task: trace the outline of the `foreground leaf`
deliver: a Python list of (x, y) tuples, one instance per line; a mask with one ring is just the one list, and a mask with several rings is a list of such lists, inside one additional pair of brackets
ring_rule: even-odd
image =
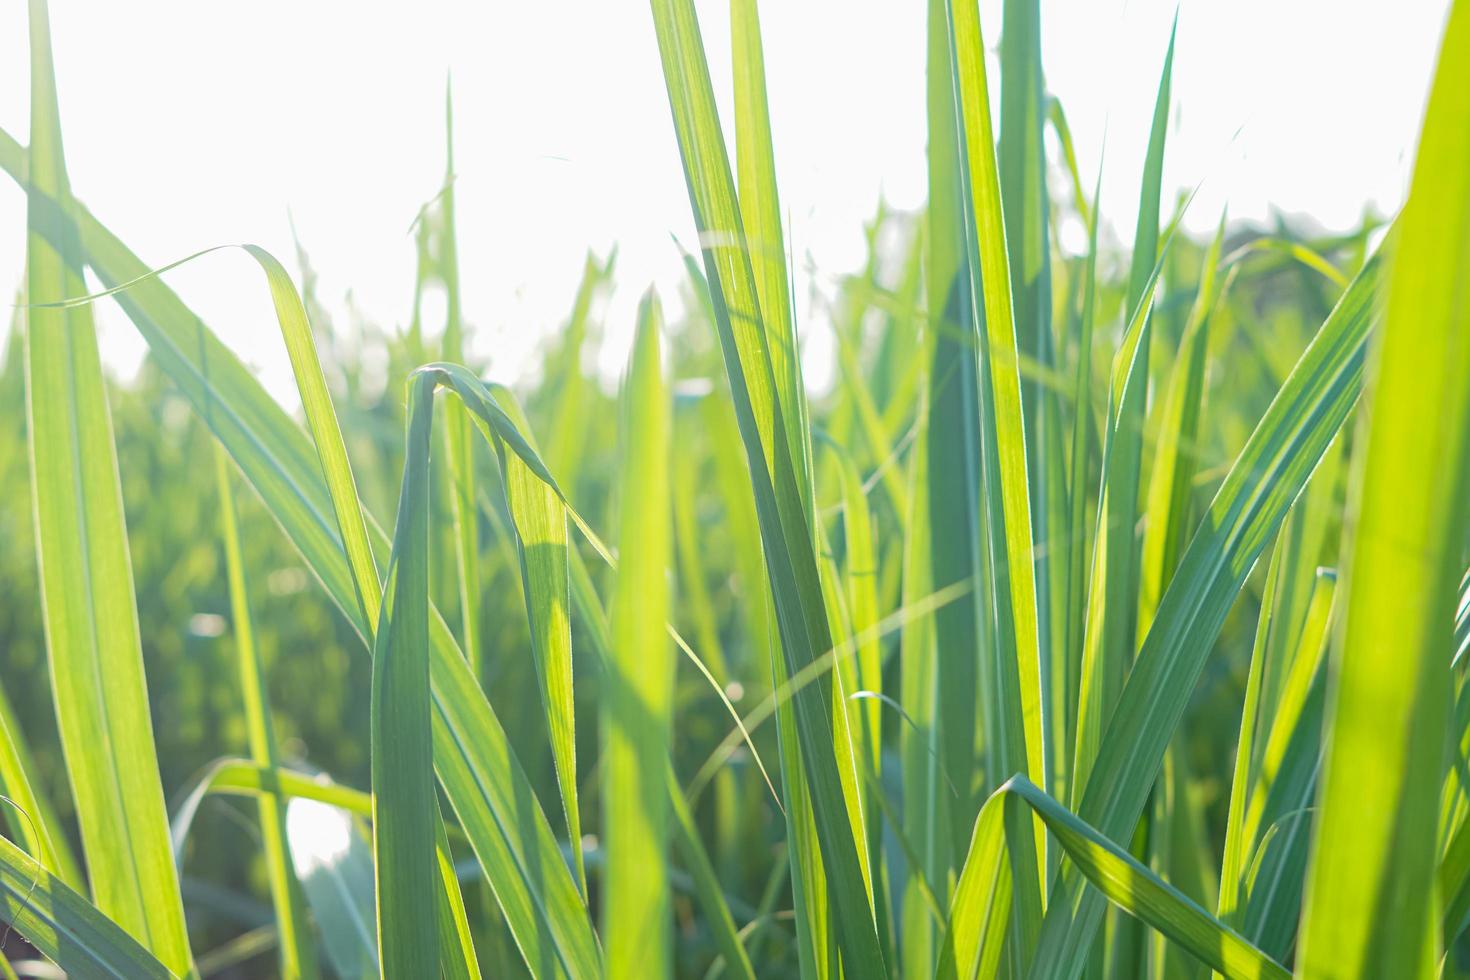
[(72, 977), (82, 980), (111, 977), (120, 980), (149, 980), (176, 976), (111, 920), (9, 841), (0, 837), (0, 920), (13, 924), (16, 931)]
[(438, 924), (436, 920), (434, 843), (439, 821), (433, 775), (429, 657), (429, 455), (435, 377), (427, 372), (410, 380), (408, 430), (398, 515), (374, 652), (371, 700), (371, 747), (375, 870), (381, 976), (404, 977), (417, 970), (433, 977), (439, 970)]
[(1318, 833), (1314, 843), (1299, 962), (1304, 977), (1430, 976), (1439, 960), (1433, 873), (1450, 685), (1448, 662), (1465, 533), (1470, 529), (1470, 401), (1463, 386), (1470, 375), (1470, 337), (1464, 316), (1470, 296), (1464, 271), (1470, 261), (1470, 4), (1459, 2), (1451, 10), (1426, 114), (1409, 197), (1401, 216), (1362, 440), (1357, 447), (1344, 630), (1334, 654), (1328, 744)]
[[(92, 314), (88, 306), (65, 309), (31, 307), (26, 318), (26, 384), (37, 551), (45, 629), (57, 718), (94, 898), (99, 909), (142, 942), (173, 972), (186, 975), (192, 967), (180, 891), (171, 851), (146, 686), (113, 434)], [(29, 174), (27, 297), (32, 304), (52, 302), (83, 294), (82, 250), (74, 228), (43, 202), (69, 200), (45, 0), (32, 0), (30, 5), (32, 165)]]

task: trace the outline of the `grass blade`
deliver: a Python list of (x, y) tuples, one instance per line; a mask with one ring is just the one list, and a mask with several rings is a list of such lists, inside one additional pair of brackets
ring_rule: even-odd
[(658, 336), (662, 320), (657, 300), (651, 293), (640, 304), (637, 334), (623, 398), (625, 451), (621, 469), (620, 561), (612, 611), (612, 656), (607, 666), (608, 702), (603, 717), (603, 832), (607, 862), (604, 874), (603, 934), (606, 940), (607, 976), (617, 978), (671, 976), (671, 914), (665, 862), (669, 824), (669, 801), (665, 775), (670, 741), (673, 668), (665, 626), (669, 608), (667, 571), (671, 555), (669, 480), (669, 405), (662, 375)]
[[(551, 742), (552, 752), (577, 882), (583, 897), (587, 894), (577, 783), (572, 643), (569, 606), (570, 578), (566, 507), (555, 486), (544, 481), (518, 453), (508, 449), (505, 439), (497, 435), (494, 440), (515, 535), (536, 667)], [(497, 387), (491, 389), (504, 411), (528, 441), (532, 438), (523, 412), (508, 391)]]
[(12, 924), (17, 932), (71, 976), (82, 978), (115, 978), (119, 980), (162, 980), (176, 975), (110, 919), (9, 841), (0, 837), (0, 919)]
[(987, 479), (987, 495), (999, 495), (1004, 527), (991, 529), (992, 535), (1004, 532), (1004, 574), (1010, 594), (997, 600), (1008, 607), (1013, 648), (999, 651), (1001, 691), (996, 692), (1004, 717), (1005, 743), (991, 748), (998, 773), (1025, 772), (1037, 785), (1045, 785), (1047, 768), (1044, 758), (1045, 703), (1041, 696), (1036, 577), (1034, 568), (1025, 419), (1022, 411), (1016, 329), (984, 59), (984, 46), (977, 9), (970, 4), (950, 2), (949, 20), (953, 62), (962, 211), (972, 310), (980, 357), (982, 437), (993, 444), (1000, 471)]
[(439, 955), (434, 848), (439, 822), (433, 773), (429, 655), (429, 455), (435, 376), (424, 372), (410, 381), (408, 428), (401, 495), (373, 660), (371, 719), (374, 860), (381, 976), (400, 977), (420, 971), (434, 977), (439, 971)]
[(1143, 438), (1142, 424), (1147, 382), (1147, 352), (1151, 310), (1157, 283), (1157, 269), (1141, 294), (1113, 363), (1102, 457), (1102, 480), (1089, 588), (1077, 712), (1077, 739), (1070, 787), (1075, 801), (1083, 795), (1110, 715), (1128, 673), (1133, 645), (1132, 632), (1136, 574), (1136, 539), (1134, 533)]
[(741, 223), (760, 316), (765, 328), (772, 374), (783, 401), (781, 416), (806, 513), (812, 513), (812, 454), (809, 419), (788, 278), (766, 90), (763, 48), (756, 0), (733, 0), (731, 7), (731, 37), (734, 71), (737, 196)]
[[(83, 306), (70, 309), (28, 309), (26, 339), (26, 383), (35, 524), (44, 621), (57, 716), (95, 901), (99, 909), (142, 942), (170, 970), (183, 976), (192, 969), (180, 892), (171, 849), (147, 696), (115, 447), (91, 309)], [(81, 249), (74, 228), (50, 238), (53, 214), (38, 201), (48, 196), (66, 202), (70, 191), (63, 158), (47, 10), (43, 0), (30, 2), (32, 156), (29, 177), (27, 296), (31, 303), (49, 303), (84, 292)]]
[(1446, 671), (1465, 533), (1470, 522), (1465, 500), (1470, 469), (1470, 408), (1462, 384), (1470, 369), (1470, 338), (1463, 326), (1468, 294), (1463, 271), (1470, 258), (1470, 4), (1452, 6), (1427, 108), (1409, 197), (1400, 220), (1369, 404), (1356, 457), (1344, 629), (1334, 654), (1327, 757), (1302, 930), (1300, 966), (1306, 977), (1428, 976), (1440, 960), (1433, 883), (1438, 806), (1449, 701)]
[(32, 756), (8, 699), (0, 688), (0, 793), (10, 802), (0, 807), (0, 812), (10, 830), (10, 836), (20, 842), (25, 850), (40, 861), (44, 867), (74, 890), (82, 890), (86, 887), (68, 841), (49, 802), (35, 791), (31, 774), (37, 771)]
[(979, 652), (991, 615), (979, 582), (985, 532), (981, 508), (979, 419), (974, 332), (968, 319), (973, 310), (969, 278), (963, 273), (964, 238), (961, 226), (953, 62), (945, 0), (930, 0), (928, 8), (927, 83), (929, 209), (925, 217), (928, 243), (926, 348), (929, 356), (925, 442), (929, 576), (932, 589), (973, 582), (969, 594), (935, 613), (935, 652), (932, 724), (945, 776), (960, 797), (952, 800), (942, 793), (936, 801), (947, 824), (930, 840), (937, 869), (948, 869), (956, 859), (950, 852), (972, 827), (981, 800), (974, 797), (971, 784), (978, 764), (974, 734), (979, 724)]
[(1053, 558), (1063, 553), (1052, 542), (1062, 531), (1065, 517), (1063, 492), (1064, 462), (1057, 392), (1042, 379), (1055, 362), (1049, 229), (1050, 212), (1043, 133), (1045, 100), (1041, 45), (1040, 0), (1007, 0), (1004, 6), (1000, 50), (1001, 113), (997, 163), (1018, 348), (1041, 369), (1022, 384), (1021, 399), (1025, 414), (1026, 451), (1037, 617), (1036, 631), (1041, 690), (1046, 700), (1048, 721), (1043, 731), (1049, 788), (1055, 788), (1063, 730), (1057, 726), (1063, 705), (1052, 683), (1054, 632), (1061, 627), (1061, 602), (1064, 598), (1063, 564)]
[[(272, 774), (280, 763), (261, 663), (256, 649), (234, 500), (226, 454), (222, 448), (216, 447), (216, 476), (232, 622), (251, 759)], [(293, 870), (286, 828), (285, 800), (278, 791), (262, 793), (257, 804), (269, 887), (276, 916), (281, 973), (284, 978), (311, 977), (317, 974), (315, 950), (299, 885)]]
[[(751, 478), (786, 671), (792, 675), (832, 648), (815, 553), (811, 513), (799, 463), (803, 447), (790, 445), (785, 412), (794, 410), (802, 395), (774, 373), (737, 198), (722, 137), (697, 22), (690, 0), (654, 0), (652, 6), (669, 98), (696, 225), (699, 231), (717, 326)], [(835, 753), (831, 677), (803, 687), (792, 701), (792, 714), (805, 778), (809, 786), (817, 840), (835, 911), (834, 922), (846, 974), (854, 977), (885, 976), (886, 970)]]
[[(483, 654), (479, 638), (480, 599), (478, 506), (476, 499), (472, 427), (461, 405), (450, 402), (444, 408), (444, 427), (449, 468), (452, 478), (451, 498), (454, 517), (455, 553), (458, 575), (463, 650), (477, 679), (484, 676)], [(452, 96), (446, 91), (446, 166), (445, 185), (441, 201), (441, 242), (437, 269), (445, 288), (447, 305), (443, 347), (443, 359), (457, 363), (464, 362), (464, 328), (461, 304), (455, 207)]]
[(1157, 602), (1174, 571), (1186, 537), (1191, 502), (1189, 494), (1198, 466), (1199, 422), (1203, 406), (1210, 325), (1230, 285), (1221, 284), (1219, 274), (1220, 253), (1226, 227), (1226, 216), (1222, 214), (1215, 236), (1206, 253), (1198, 291), (1177, 350), (1163, 400), (1159, 430), (1147, 492), (1140, 570), (1138, 628), (1144, 635), (1152, 621)]

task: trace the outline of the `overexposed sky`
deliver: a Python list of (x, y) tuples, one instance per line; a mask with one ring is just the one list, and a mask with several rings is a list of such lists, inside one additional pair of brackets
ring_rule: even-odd
[[(585, 250), (620, 250), (601, 369), (617, 374), (639, 294), (652, 281), (672, 301), (683, 271), (671, 234), (691, 244), (692, 225), (647, 5), (640, 2), (497, 3), (264, 1), (233, 4), (154, 0), (51, 0), (51, 14), (68, 163), (75, 193), (147, 262), (161, 265), (213, 244), (256, 242), (294, 268), (289, 214), (320, 276), (321, 299), (335, 312), (352, 305), (386, 328), (408, 321), (415, 265), (410, 222), (442, 185), (445, 81), (453, 75), (460, 247), (465, 312), (492, 377), (512, 383), (535, 375), (541, 341), (567, 317)], [(1389, 213), (1401, 203), (1447, 0), (1182, 0), (1164, 193), (1205, 181), (1186, 224), (1210, 229), (1227, 201), (1233, 218), (1263, 218), (1274, 208), (1309, 214), (1333, 230), (1355, 225), (1367, 205)], [(863, 225), (882, 196), (897, 209), (918, 209), (925, 199), (924, 1), (912, 0), (766, 0), (761, 9), (780, 189), (796, 261), (804, 337), (819, 375), (825, 339), (819, 297), (863, 261)], [(1046, 83), (1065, 105), (1089, 187), (1107, 131), (1103, 217), (1130, 242), (1139, 175), (1174, 0), (1042, 0)], [(168, 274), (170, 282), (286, 403), (296, 401), (263, 278), (244, 254), (226, 251)], [(25, 4), (0, 4), (0, 126), (26, 142), (29, 94)], [(25, 205), (20, 187), (0, 182), (0, 294), (23, 276)], [(729, 107), (728, 9), (724, 1), (697, 3), (718, 93)], [(135, 364), (143, 347), (117, 307), (98, 304), (105, 354), (122, 371)], [(981, 2), (987, 43), (999, 40), (1000, 0)]]

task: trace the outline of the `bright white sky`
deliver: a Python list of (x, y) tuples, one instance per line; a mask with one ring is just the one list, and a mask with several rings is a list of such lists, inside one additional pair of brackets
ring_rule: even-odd
[[(603, 372), (616, 376), (640, 292), (652, 281), (672, 300), (683, 270), (671, 236), (694, 239), (649, 13), (643, 2), (467, 4), (438, 0), (397, 3), (260, 0), (246, 5), (174, 1), (51, 0), (67, 156), (74, 189), (145, 261), (160, 265), (215, 243), (257, 242), (294, 267), (288, 210), (320, 274), (322, 298), (335, 311), (353, 304), (385, 327), (407, 322), (415, 270), (410, 221), (442, 183), (444, 80), (452, 73), (456, 106), (457, 191), (465, 310), (492, 376), (512, 382), (535, 375), (539, 342), (567, 316), (585, 250), (618, 247), (618, 288), (608, 306)], [(1368, 204), (1390, 212), (1402, 199), (1447, 2), (1434, 0), (1185, 0), (1181, 6), (1165, 193), (1205, 180), (1187, 224), (1211, 228), (1228, 200), (1233, 218), (1265, 217), (1273, 207), (1310, 214), (1329, 229), (1353, 226)], [(761, 6), (780, 185), (799, 271), (798, 296), (822, 293), (862, 262), (862, 227), (881, 195), (899, 209), (917, 209), (925, 199), (924, 3), (919, 0), (769, 0)], [(1130, 241), (1140, 168), (1174, 0), (1043, 0), (1046, 81), (1068, 111), (1086, 184), (1091, 185), (1107, 128), (1103, 219)], [(245, 255), (227, 251), (169, 274), (169, 280), (286, 402), (296, 401), (263, 280)], [(28, 116), (25, 4), (0, 7), (0, 125), (25, 142)], [(8, 180), (0, 189), (0, 293), (23, 272), (24, 194)], [(726, 3), (699, 0), (717, 90), (729, 105), (729, 59)], [(123, 371), (137, 362), (142, 346), (115, 305), (99, 310), (106, 356)], [(804, 334), (818, 375), (826, 342), (819, 309), (804, 301)], [(988, 43), (998, 40), (1000, 0), (981, 0)]]

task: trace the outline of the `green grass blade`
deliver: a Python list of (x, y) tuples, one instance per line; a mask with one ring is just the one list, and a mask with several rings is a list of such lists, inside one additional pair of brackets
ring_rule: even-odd
[(1067, 553), (1065, 662), (1059, 665), (1064, 672), (1064, 703), (1067, 709), (1066, 732), (1068, 791), (1072, 792), (1076, 763), (1074, 747), (1078, 738), (1078, 714), (1087, 610), (1088, 583), (1086, 573), (1087, 533), (1090, 463), (1094, 438), (1094, 422), (1092, 404), (1093, 340), (1096, 311), (1098, 236), (1097, 214), (1100, 198), (1102, 162), (1094, 192), (1092, 218), (1088, 227), (1088, 248), (1083, 264), (1073, 395), (1073, 422), (1070, 445), (1070, 466), (1068, 492), (1069, 522), (1066, 543)]
[(119, 980), (163, 980), (176, 975), (105, 915), (8, 840), (0, 838), (0, 918), (73, 978), (115, 978)]
[(424, 372), (410, 381), (409, 416), (402, 485), (392, 551), (373, 657), (371, 721), (374, 852), (381, 976), (398, 977), (420, 971), (432, 977), (439, 972), (439, 956), (434, 847), (438, 817), (433, 772), (429, 655), (428, 545), (429, 529), (429, 455), (435, 376)]
[[(178, 882), (171, 851), (147, 694), (113, 434), (92, 314), (84, 305), (75, 309), (28, 309), (26, 337), (26, 383), (35, 525), (44, 622), (58, 723), (81, 830), (93, 896), (98, 908), (138, 939), (171, 971), (184, 975), (193, 969)], [(63, 156), (47, 11), (43, 0), (30, 3), (32, 156), (29, 177), (27, 296), (31, 303), (49, 303), (84, 292), (81, 247), (73, 228), (55, 229), (55, 213), (39, 202), (47, 197), (60, 202), (63, 215), (70, 194)]]
[(1005, 921), (1010, 915), (1011, 886), (1017, 860), (1011, 852), (1014, 839), (1003, 814), (1006, 809), (1023, 807), (1038, 816), (1085, 878), (1119, 908), (1150, 925), (1228, 978), (1287, 980), (1288, 971), (1166, 882), (1100, 831), (1078, 818), (1023, 777), (1017, 776), (1000, 788), (980, 812), (950, 909), (950, 924), (937, 976), (942, 980), (988, 978), (998, 975)]
[(441, 966), (446, 980), (480, 980), (481, 975), (472, 932), (442, 815), (436, 797), (434, 809), (434, 826), (436, 835), (435, 862), (439, 886), (435, 890), (437, 939)]
[[(256, 647), (227, 455), (221, 447), (216, 449), (216, 475), (231, 613), (250, 755), (254, 761), (271, 772), (280, 764), (262, 668)], [(272, 902), (275, 909), (281, 972), (284, 978), (317, 976), (316, 956), (304, 903), (292, 865), (285, 820), (285, 800), (279, 793), (267, 792), (259, 797), (258, 808), (263, 850)]]
[(74, 890), (84, 890), (86, 886), (67, 839), (48, 800), (36, 792), (31, 774), (37, 772), (31, 753), (5, 692), (0, 688), (0, 791), (10, 802), (0, 808), (0, 815), (10, 829), (10, 836), (19, 841), (27, 852), (41, 861), (42, 865)]
[(1429, 976), (1439, 960), (1432, 879), (1449, 691), (1446, 670), (1467, 523), (1467, 479), (1470, 475), (1470, 406), (1462, 387), (1470, 369), (1470, 336), (1465, 329), (1465, 263), (1470, 260), (1470, 5), (1452, 6), (1425, 117), (1409, 198), (1401, 217), (1387, 292), (1385, 322), (1376, 350), (1372, 394), (1357, 451), (1344, 628), (1334, 658), (1327, 754), (1298, 961), (1306, 977)]
[[(993, 652), (982, 665), (981, 693), (987, 710), (987, 782), (991, 785), (1014, 774), (1027, 775), (1036, 785), (1048, 785), (1049, 764), (1046, 755), (1049, 705), (1042, 696), (1040, 625), (1033, 541), (1026, 421), (1021, 400), (1018, 342), (985, 64), (985, 51), (977, 7), (949, 0), (948, 14), (958, 153), (958, 171), (972, 337), (975, 348), (979, 430), (982, 449), (981, 485), (988, 554), (981, 554), (982, 583), (994, 617)], [(1036, 875), (1022, 873), (1016, 883), (1010, 957), (1020, 967), (1030, 961), (1039, 929), (1048, 862), (1044, 827), (1016, 810), (1003, 816), (1017, 822), (1013, 835), (1020, 867), (1035, 863)], [(1023, 824), (1033, 823), (1035, 852), (1028, 853)]]
[[(503, 437), (494, 439), (515, 534), (534, 654), (572, 857), (579, 890), (587, 895), (577, 783), (572, 644), (570, 624), (570, 574), (566, 508), (556, 488), (542, 479), (520, 455), (508, 448)], [(521, 410), (507, 390), (491, 388), (503, 410), (529, 442), (531, 431)]]
[(806, 513), (812, 513), (812, 455), (809, 418), (790, 292), (765, 81), (764, 55), (756, 0), (733, 0), (731, 7), (731, 35), (735, 98), (736, 172), (740, 219), (761, 320), (765, 328), (772, 374), (781, 397), (781, 416)]
[(245, 244), (244, 249), (256, 260), (266, 275), (276, 315), (292, 367), (319, 464), (337, 524), (337, 530), (351, 572), (363, 621), (373, 630), (378, 625), (382, 586), (367, 533), (365, 519), (339, 425), (325, 380), (304, 305), (284, 267), (271, 254), (256, 246)]
[[(733, 180), (723, 142), (696, 18), (689, 0), (654, 0), (652, 6), (672, 114), (697, 229), (700, 235), (715, 318), (751, 478), (786, 671), (792, 675), (833, 647), (819, 579), (809, 509), (798, 462), (802, 447), (791, 445), (785, 411), (795, 411), (802, 395), (774, 373)], [(826, 676), (801, 689), (792, 702), (792, 718), (806, 782), (809, 787), (817, 839), (835, 910), (834, 923), (843, 957), (843, 971), (852, 977), (885, 976), (886, 969), (834, 751), (832, 679)]]
[(1221, 283), (1219, 273), (1220, 254), (1226, 226), (1226, 216), (1222, 214), (1214, 239), (1207, 250), (1197, 293), (1179, 343), (1163, 398), (1159, 428), (1147, 493), (1139, 581), (1138, 631), (1146, 633), (1163, 590), (1176, 567), (1185, 540), (1190, 513), (1190, 490), (1198, 467), (1200, 420), (1204, 398), (1210, 323), (1229, 286)]
[(1056, 724), (1061, 699), (1053, 696), (1053, 631), (1060, 626), (1064, 565), (1054, 558), (1062, 553), (1052, 542), (1062, 532), (1064, 460), (1056, 390), (1042, 379), (1055, 362), (1049, 229), (1050, 214), (1043, 135), (1045, 100), (1041, 48), (1040, 0), (1007, 0), (1004, 7), (1000, 47), (1000, 128), (997, 163), (1014, 312), (1017, 350), (1042, 370), (1022, 384), (1021, 398), (1026, 420), (1026, 457), (1032, 534), (1040, 689), (1047, 700), (1044, 755), (1048, 766), (1046, 787), (1055, 787), (1061, 730)]
[(1124, 313), (1128, 326), (1114, 359), (1103, 446), (1103, 483), (1099, 496), (1078, 698), (1077, 741), (1069, 787), (1074, 806), (1084, 792), (1101, 736), (1137, 647), (1137, 614), (1140, 579), (1137, 525), (1152, 340), (1152, 303), (1160, 273), (1159, 234), (1159, 203), (1174, 50), (1172, 33), (1160, 80), (1147, 153)]
[(1114, 359), (1102, 455), (1102, 478), (1088, 597), (1078, 701), (1077, 739), (1070, 786), (1074, 801), (1082, 798), (1109, 718), (1126, 678), (1133, 648), (1133, 618), (1136, 607), (1136, 540), (1134, 532), (1143, 441), (1142, 421), (1147, 385), (1147, 352), (1150, 336), (1150, 316), (1158, 278), (1157, 267), (1145, 286)]
[(671, 912), (665, 860), (669, 823), (669, 801), (665, 775), (670, 741), (673, 665), (665, 628), (669, 607), (667, 571), (672, 552), (668, 477), (670, 408), (663, 379), (658, 337), (662, 319), (656, 297), (649, 293), (642, 301), (634, 349), (624, 391), (624, 450), (620, 481), (620, 559), (612, 611), (612, 654), (607, 670), (607, 705), (603, 715), (603, 839), (607, 860), (603, 882), (603, 925), (609, 978), (669, 977), (672, 967)]
[(925, 444), (930, 586), (937, 589), (964, 582), (975, 584), (966, 597), (936, 612), (933, 722), (945, 776), (960, 798), (941, 793), (937, 800), (948, 826), (930, 842), (943, 848), (934, 854), (937, 867), (948, 869), (955, 859), (949, 850), (971, 829), (981, 801), (971, 792), (978, 763), (975, 732), (979, 724), (979, 653), (990, 615), (988, 602), (979, 584), (984, 533), (981, 509), (979, 420), (974, 336), (967, 319), (974, 308), (967, 293), (971, 284), (962, 269), (964, 240), (961, 228), (953, 64), (945, 0), (929, 0), (927, 34), (927, 84), (929, 208), (925, 217), (928, 243), (926, 348), (929, 356)]
[(1172, 71), (1177, 31), (1177, 15), (1176, 11), (1156, 98), (1140, 191), (1139, 207), (1133, 247), (1131, 255), (1127, 297), (1124, 309), (1130, 313), (1137, 307), (1159, 254), (1159, 242), (1163, 161), (1171, 93)]
[(1225, 840), (1220, 873), (1220, 888), (1216, 912), (1223, 922), (1238, 926), (1246, 866), (1246, 852), (1253, 842), (1246, 839), (1244, 813), (1254, 789), (1259, 749), (1257, 743), (1258, 729), (1262, 729), (1260, 699), (1269, 648), (1267, 640), (1275, 610), (1276, 598), (1280, 591), (1281, 570), (1285, 548), (1279, 540), (1268, 565), (1244, 696), (1225, 826)]
[(1312, 824), (1311, 804), (1316, 792), (1322, 757), (1322, 723), (1325, 699), (1326, 655), (1335, 589), (1335, 576), (1326, 570), (1319, 578), (1281, 703), (1265, 742), (1256, 791), (1260, 799), (1248, 802), (1246, 836), (1256, 842), (1256, 856), (1245, 879), (1246, 894), (1241, 929), (1271, 955), (1284, 957), (1294, 948)]
[[(1309, 345), (1232, 466), (1184, 554), (1160, 605), (1100, 742), (1101, 747), (1076, 813), (1111, 839), (1128, 839), (1143, 808), (1166, 750), (1232, 602), (1254, 564), (1357, 400), (1381, 260), (1375, 258), (1364, 267)], [(1104, 910), (1096, 896), (1088, 896), (1074, 876), (1064, 875), (1064, 885), (1050, 901), (1033, 976), (1072, 977), (1081, 969)]]
[(1000, 471), (987, 479), (987, 493), (999, 496), (1004, 526), (990, 531), (1004, 536), (1004, 574), (1010, 593), (996, 601), (1008, 607), (1014, 648), (1000, 651), (1001, 701), (1007, 743), (990, 749), (999, 765), (995, 775), (1023, 772), (1037, 785), (1045, 785), (1047, 768), (1044, 758), (1045, 703), (1041, 697), (1036, 578), (1034, 566), (1025, 419), (1022, 411), (1016, 327), (984, 59), (984, 44), (976, 7), (950, 2), (949, 15), (957, 121), (961, 199), (972, 308), (982, 380), (982, 437), (992, 443)]
[[(455, 554), (458, 576), (463, 650), (477, 679), (484, 677), (483, 652), (479, 638), (480, 598), (478, 507), (476, 498), (473, 447), (473, 430), (462, 406), (451, 402), (444, 406), (444, 426), (448, 462), (453, 484), (451, 491), (455, 538)], [(451, 96), (446, 91), (446, 166), (445, 185), (441, 201), (441, 241), (437, 269), (445, 288), (447, 305), (443, 347), (444, 359), (455, 363), (464, 362), (464, 329), (460, 292), (457, 235), (455, 219), (455, 179), (453, 149), (453, 113)]]
[[(673, 817), (672, 832), (675, 847), (693, 878), (696, 892), (714, 935), (714, 941), (725, 957), (726, 968), (743, 977), (753, 976), (750, 964), (710, 859), (699, 837), (686, 800), (671, 769), (666, 774)], [(582, 561), (574, 559), (572, 566), (572, 594), (580, 619), (587, 629), (591, 647), (606, 666), (613, 658), (611, 627)]]
[[(904, 624), (900, 636), (900, 705), (911, 724), (900, 729), (899, 747), (903, 777), (902, 824), (907, 838), (914, 842), (918, 859), (911, 862), (909, 878), (904, 885), (899, 913), (903, 976), (932, 976), (935, 961), (937, 934), (927, 901), (930, 883), (942, 880), (949, 870), (945, 812), (953, 805), (946, 796), (936, 715), (939, 698), (936, 686), (938, 655), (933, 617), (915, 617)], [(909, 512), (906, 521), (902, 602), (906, 608), (931, 589), (928, 460), (926, 383), (920, 390), (919, 425), (909, 469)]]
[(615, 260), (615, 254), (600, 262), (590, 252), (585, 258), (582, 276), (575, 295), (572, 312), (562, 335), (562, 341), (547, 366), (557, 380), (555, 391), (555, 421), (548, 435), (545, 458), (552, 472), (558, 474), (567, 493), (574, 498), (582, 468), (584, 439), (592, 406), (593, 387), (585, 376), (583, 365), (584, 348), (591, 328), (593, 302), (604, 292), (611, 279)]
[[(882, 695), (881, 652), (877, 625), (879, 620), (878, 569), (874, 522), (860, 475), (848, 456), (834, 447), (833, 452), (840, 460), (844, 537), (844, 562), (842, 573), (851, 636), (856, 646), (855, 656), (843, 660), (854, 667), (848, 697), (859, 691)], [(875, 698), (852, 703), (849, 709), (854, 731), (853, 740), (862, 766), (878, 773), (881, 759), (881, 701)]]
[(1046, 118), (1057, 138), (1066, 172), (1070, 179), (1074, 207), (1084, 226), (1093, 225), (1098, 200), (1096, 192), (1090, 201), (1085, 195), (1078, 166), (1075, 145), (1065, 111), (1059, 99), (1052, 95), (1047, 101)]

